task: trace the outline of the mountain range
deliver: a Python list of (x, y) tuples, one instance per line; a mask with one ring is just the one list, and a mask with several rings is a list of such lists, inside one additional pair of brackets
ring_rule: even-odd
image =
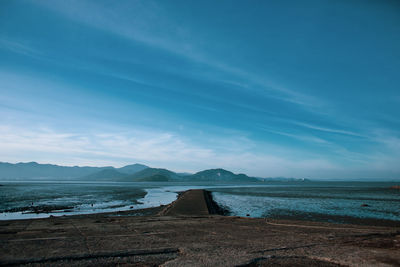
[(110, 166), (102, 167), (80, 167), (76, 166), (72, 167), (63, 166), (48, 164), (40, 164), (35, 162), (21, 163), (16, 164), (0, 162), (0, 179), (7, 180), (68, 180), (91, 181), (114, 181), (137, 182), (142, 182), (146, 181), (151, 182), (193, 182), (197, 181), (206, 182), (248, 182), (267, 181), (269, 178), (260, 178), (250, 177), (244, 174), (235, 174), (229, 171), (222, 169), (211, 169), (198, 172), (194, 174), (184, 173), (176, 173), (167, 169), (157, 168), (153, 168), (140, 164), (135, 164), (129, 165), (119, 168), (115, 168)]
[(128, 165), (121, 168), (115, 168), (110, 166), (102, 167), (94, 167), (62, 166), (50, 164), (41, 164), (34, 162), (11, 164), (13, 163), (0, 162), (0, 179), (18, 180), (31, 179), (65, 179), (70, 180), (85, 178), (92, 180), (100, 179), (101, 180), (107, 180), (108, 177), (115, 178), (117, 173), (126, 176), (146, 169), (149, 167), (141, 164)]

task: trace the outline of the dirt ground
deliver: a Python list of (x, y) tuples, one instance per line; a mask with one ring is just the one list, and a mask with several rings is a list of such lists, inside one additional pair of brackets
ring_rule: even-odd
[[(55, 266), (114, 266), (118, 265), (131, 266), (400, 266), (400, 227), (386, 227), (351, 225), (282, 220), (268, 220), (260, 218), (247, 218), (205, 214), (204, 199), (200, 193), (188, 191), (170, 206), (129, 213), (119, 213), (73, 216), (54, 217), (43, 219), (0, 221), (0, 265)], [(190, 205), (179, 201), (191, 201)], [(196, 209), (202, 212), (196, 216)]]

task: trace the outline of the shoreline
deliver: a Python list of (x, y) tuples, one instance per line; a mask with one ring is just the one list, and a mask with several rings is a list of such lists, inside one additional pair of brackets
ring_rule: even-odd
[[(188, 191), (199, 190), (204, 191), (204, 200), (210, 211), (210, 214), (215, 214), (234, 217), (240, 217), (242, 216), (233, 215), (225, 208), (220, 206), (212, 197), (212, 192), (204, 189), (191, 189), (186, 191), (177, 192), (177, 199), (169, 204), (152, 207), (117, 211), (98, 212), (94, 212), (78, 214), (68, 214), (69, 210), (66, 214), (59, 215), (55, 212), (43, 212), (33, 213), (31, 214), (48, 215), (47, 217), (42, 216), (35, 218), (2, 219), (0, 221), (5, 221), (3, 222), (18, 220), (33, 220), (57, 217), (87, 217), (110, 216), (157, 216), (165, 207), (170, 206), (175, 202), (181, 198), (182, 194)], [(327, 223), (343, 225), (378, 226), (387, 227), (400, 227), (400, 221), (367, 217), (367, 218), (340, 215), (336, 215), (305, 213), (296, 213), (298, 214), (286, 215), (275, 215), (268, 217), (255, 217), (247, 216), (242, 218), (260, 218), (270, 220), (298, 221), (305, 222)]]

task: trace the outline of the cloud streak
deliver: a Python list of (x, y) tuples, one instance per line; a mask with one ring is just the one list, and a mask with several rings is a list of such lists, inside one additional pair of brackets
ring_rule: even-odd
[[(62, 132), (47, 128), (31, 129), (9, 126), (0, 126), (0, 159), (4, 161), (11, 159), (26, 161), (34, 160), (59, 164), (61, 163), (73, 165), (97, 165), (107, 163), (106, 165), (113, 164), (119, 166), (136, 162), (140, 162), (148, 164), (157, 164), (156, 167), (165, 166), (170, 166), (178, 171), (196, 171), (206, 168), (214, 168), (221, 167), (240, 172), (244, 172), (254, 175), (276, 175), (285, 174), (285, 170), (291, 169), (288, 175), (296, 171), (302, 171), (312, 169), (333, 168), (334, 164), (318, 159), (291, 160), (287, 158), (260, 153), (251, 152), (250, 148), (254, 146), (249, 140), (245, 141), (241, 138), (230, 137), (219, 141), (213, 141), (221, 145), (214, 149), (195, 144), (173, 133), (152, 131), (124, 131), (104, 133), (78, 133)], [(265, 169), (269, 170), (266, 174)]]
[(24, 43), (13, 40), (12, 40), (5, 38), (0, 38), (0, 48), (6, 49), (15, 53), (33, 57), (35, 58), (39, 58), (42, 54), (40, 51), (35, 49), (31, 46)]
[[(60, 2), (36, 1), (33, 3), (38, 3), (47, 8), (65, 16), (70, 19), (98, 29), (104, 31), (114, 34), (132, 41), (142, 43), (151, 47), (157, 49), (182, 57), (196, 64), (203, 64), (214, 71), (208, 71), (205, 75), (207, 80), (213, 79), (217, 81), (220, 79), (215, 73), (224, 73), (236, 78), (236, 84), (245, 84), (248, 92), (252, 91), (257, 94), (265, 98), (272, 98), (300, 106), (307, 109), (315, 110), (323, 105), (323, 101), (313, 96), (306, 95), (278, 84), (267, 78), (267, 74), (263, 73), (263, 77), (227, 63), (223, 61), (210, 56), (201, 49), (193, 40), (192, 36), (187, 34), (192, 31), (184, 29), (182, 25), (177, 25), (169, 19), (167, 15), (163, 9), (153, 1), (128, 1), (129, 5), (126, 2), (122, 1), (112, 6), (105, 7), (98, 4), (98, 2), (84, 1)], [(200, 72), (196, 70), (197, 77)], [(128, 12), (130, 16), (124, 16)], [(136, 16), (131, 16), (132, 12)]]
[(310, 124), (301, 122), (293, 121), (292, 123), (296, 125), (310, 129), (329, 133), (340, 134), (344, 135), (357, 137), (366, 138), (364, 135), (350, 131), (338, 129), (328, 128)]

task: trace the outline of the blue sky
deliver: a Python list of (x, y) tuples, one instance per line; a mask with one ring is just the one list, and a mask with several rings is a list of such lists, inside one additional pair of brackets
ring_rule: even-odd
[(285, 176), (327, 179), (364, 178), (400, 179), (400, 4), (396, 1), (124, 1), (0, 1), (0, 161), (12, 162), (29, 161), (67, 165), (106, 165), (121, 166), (137, 162), (152, 166), (190, 172), (219, 167), (262, 177)]

